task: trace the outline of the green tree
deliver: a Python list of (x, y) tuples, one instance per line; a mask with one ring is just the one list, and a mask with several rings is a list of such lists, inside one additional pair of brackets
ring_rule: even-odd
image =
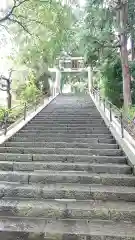
[(87, 3), (85, 11), (85, 21), (83, 35), (85, 46), (85, 55), (86, 63), (94, 66), (99, 67), (106, 58), (111, 55), (112, 57), (115, 52), (118, 56), (118, 52), (120, 52), (120, 56), (122, 68), (123, 84), (123, 89), (124, 107), (126, 112), (131, 102), (130, 76), (128, 60), (127, 42), (128, 36), (128, 28), (127, 30), (128, 22), (128, 4), (126, 0), (109, 0), (105, 1), (91, 0), (87, 0)]
[(12, 36), (16, 46), (15, 47), (16, 53), (14, 57), (14, 64), (18, 64), (27, 66), (33, 73), (35, 77), (35, 84), (38, 89), (43, 92), (49, 91), (49, 86), (48, 77), (51, 75), (48, 71), (48, 66), (51, 67), (56, 63), (56, 58), (60, 55), (62, 51), (68, 51), (68, 46), (73, 39), (71, 36), (73, 32), (72, 26), (75, 22), (75, 18), (73, 13), (71, 4), (67, 4), (63, 5), (61, 1), (54, 0), (50, 1), (24, 0), (14, 0), (12, 6), (8, 9), (6, 13), (3, 13), (3, 17), (0, 21), (8, 30)]

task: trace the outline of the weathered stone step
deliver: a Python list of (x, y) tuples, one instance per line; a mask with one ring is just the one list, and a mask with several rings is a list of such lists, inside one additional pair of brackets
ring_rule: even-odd
[(37, 129), (33, 130), (35, 129), (30, 129), (26, 130), (24, 129), (20, 130), (20, 133), (25, 133), (29, 135), (29, 133), (33, 133), (32, 132), (36, 134), (39, 133), (39, 134), (42, 133), (45, 135), (45, 134), (50, 133), (63, 133), (74, 134), (78, 133), (81, 134), (79, 133), (86, 134), (94, 133), (101, 134), (99, 133), (105, 134), (110, 133), (109, 129), (105, 128), (106, 129), (100, 128), (94, 128), (92, 129), (87, 129), (81, 130), (77, 129), (79, 130), (75, 129), (77, 130), (65, 129), (39, 129), (39, 130)]
[(11, 162), (0, 161), (1, 164), (0, 169), (3, 170), (18, 170), (25, 171), (41, 170), (53, 170), (68, 171), (66, 170), (73, 171), (71, 170), (78, 171), (85, 171), (99, 173), (123, 173), (127, 173), (125, 174), (131, 173), (131, 167), (128, 165), (124, 164), (100, 163), (80, 162), (73, 162), (75, 163), (69, 162), (60, 162), (51, 160), (49, 161), (40, 161), (36, 162), (32, 161), (28, 163), (27, 161), (23, 162), (14, 162), (14, 164)]
[[(41, 233), (45, 233), (45, 239), (53, 240), (56, 239), (56, 235), (59, 239), (72, 240), (80, 240), (85, 237), (88, 239), (93, 239), (104, 240), (108, 239), (123, 240), (135, 240), (135, 227), (134, 223), (127, 222), (117, 223), (111, 221), (95, 220), (91, 221), (85, 220), (64, 219), (64, 220), (45, 219), (39, 218), (40, 219), (35, 218), (31, 218), (23, 217), (25, 218), (15, 217), (9, 217), (8, 219), (5, 217), (1, 217), (0, 222), (0, 227), (2, 232), (4, 232), (4, 238), (10, 232), (15, 232), (18, 239), (17, 234), (23, 233), (33, 233), (33, 237), (27, 236), (29, 238), (25, 238), (26, 235), (21, 235), (21, 240), (29, 239), (34, 240), (40, 239)], [(9, 240), (15, 240), (15, 234), (12, 239)], [(34, 238), (34, 233), (37, 235)]]
[(34, 118), (42, 118), (46, 117), (50, 118), (51, 117), (55, 118), (55, 117), (57, 118), (62, 117), (60, 118), (64, 117), (63, 118), (67, 117), (72, 118), (72, 117), (83, 118), (87, 117), (88, 118), (101, 118), (101, 114), (100, 116), (99, 112), (95, 111), (92, 111), (90, 115), (89, 113), (85, 111), (85, 112), (83, 111), (82, 113), (81, 111), (78, 113), (74, 111), (74, 113), (66, 112), (67, 113), (62, 113), (62, 114), (58, 112), (54, 113), (52, 112), (51, 114), (39, 112), (41, 113)]
[(54, 122), (59, 124), (60, 123), (73, 123), (80, 124), (84, 123), (89, 124), (89, 123), (93, 124), (97, 124), (98, 125), (100, 123), (104, 124), (103, 123), (105, 122), (101, 119), (95, 118), (86, 119), (88, 118), (81, 119), (83, 118), (80, 119), (79, 117), (75, 122), (75, 117), (74, 117), (71, 119), (67, 117), (68, 118), (49, 118), (47, 117), (45, 118), (32, 120), (32, 122), (37, 124), (37, 122), (46, 123), (52, 123), (50, 124), (54, 123)]
[(45, 113), (39, 112), (41, 113), (37, 115), (33, 118), (34, 120), (37, 119), (51, 118), (55, 119), (56, 118), (65, 118), (67, 117), (71, 119), (71, 118), (75, 118), (75, 116), (77, 120), (78, 118), (82, 119), (86, 119), (84, 118), (90, 119), (88, 118), (93, 119), (91, 118), (98, 119), (102, 119), (101, 115), (98, 112), (98, 114), (95, 112), (91, 112), (93, 113), (89, 114), (85, 112), (81, 113), (81, 111), (79, 114), (74, 112), (75, 113), (68, 113), (68, 112), (65, 114), (61, 114), (58, 112), (57, 111), (54, 115), (53, 111), (52, 113)]
[[(105, 133), (99, 134), (101, 133), (97, 134), (99, 133), (95, 134), (96, 133), (91, 134), (85, 133), (87, 134), (83, 133), (74, 133), (74, 134), (66, 132), (67, 133), (63, 133), (57, 132), (57, 137), (75, 138), (101, 138), (101, 137), (109, 139), (111, 138), (112, 140), (112, 136), (111, 133)], [(16, 136), (22, 136), (20, 137), (25, 136), (25, 137), (28, 136), (45, 137), (56, 137), (56, 133), (52, 133), (50, 132), (46, 133), (46, 134), (42, 132), (38, 132), (38, 134), (34, 132), (29, 132), (29, 134), (28, 134), (25, 132), (21, 132), (23, 131), (16, 133), (15, 137)]]
[[(105, 123), (101, 122), (100, 124), (100, 122), (96, 123), (92, 122), (93, 123), (87, 123), (84, 125), (84, 123), (77, 124), (73, 123), (68, 123), (70, 124), (64, 123), (59, 123), (59, 127), (65, 127), (63, 126), (73, 127), (71, 128), (76, 127), (85, 127), (83, 126), (89, 127), (100, 126), (100, 127), (102, 126), (106, 126)], [(33, 120), (29, 122), (26, 126), (31, 126), (29, 127), (36, 126), (40, 126), (45, 127), (43, 126), (49, 127), (56, 126), (56, 125), (55, 121), (51, 123), (49, 122), (45, 122), (45, 123), (41, 121), (42, 122), (35, 123)]]
[(27, 154), (60, 154), (64, 154), (85, 155), (93, 155), (110, 156), (121, 156), (123, 153), (121, 149), (87, 149), (81, 148), (83, 149), (77, 148), (36, 148), (38, 147), (33, 148), (27, 147), (29, 148), (17, 147), (0, 147), (0, 153), (10, 153)]
[(72, 154), (66, 155), (67, 154), (61, 155), (55, 155), (57, 154), (49, 155), (45, 154), (47, 155), (34, 154), (33, 157), (33, 161), (53, 161), (70, 162), (80, 162), (99, 163), (110, 163), (108, 162), (113, 163), (127, 163), (127, 160), (125, 156), (95, 156), (79, 155), (70, 155)]
[(45, 184), (27, 184), (13, 183), (7, 182), (9, 183), (0, 183), (0, 197), (2, 198), (6, 197), (10, 197), (13, 199), (19, 198), (44, 199), (68, 199), (85, 200), (89, 200), (118, 201), (122, 200), (126, 201), (133, 202), (135, 201), (135, 187), (119, 186), (108, 186), (95, 184), (76, 184), (74, 183), (70, 184), (64, 183), (65, 184), (60, 183), (50, 184), (43, 185)]
[[(43, 155), (37, 154), (27, 154), (9, 153), (0, 153), (0, 162), (1, 160), (0, 168), (4, 170), (8, 165), (12, 164), (11, 162), (25, 162), (37, 161), (37, 162), (41, 161), (45, 161), (68, 162), (73, 162), (71, 163), (78, 162), (97, 163), (101, 163), (126, 164), (127, 162), (127, 158), (124, 156), (97, 156), (79, 155), (74, 155), (68, 154), (70, 155), (63, 154), (65, 155), (49, 154), (41, 154)], [(12, 168), (12, 166), (10, 167), (9, 165), (9, 170), (13, 169)], [(4, 166), (5, 163), (5, 168)], [(8, 162), (6, 162), (7, 160)], [(12, 161), (10, 162), (8, 161)]]
[(78, 127), (73, 126), (73, 127), (68, 126), (68, 125), (63, 126), (59, 126), (55, 125), (57, 126), (48, 125), (48, 126), (44, 124), (45, 125), (29, 125), (28, 123), (28, 125), (23, 128), (23, 129), (30, 130), (43, 130), (41, 129), (45, 130), (49, 129), (61, 131), (62, 129), (62, 131), (65, 130), (85, 130), (83, 131), (90, 130), (99, 129), (99, 130), (103, 129), (107, 129), (106, 125), (105, 127), (104, 125), (99, 127), (100, 126), (94, 125), (86, 126), (86, 125)]
[[(72, 171), (50, 171), (51, 170), (47, 171), (40, 170), (42, 171), (34, 170), (35, 168), (36, 170), (36, 164), (32, 164), (28, 163), (30, 164), (27, 164), (27, 172), (26, 169), (26, 165), (24, 172), (21, 171), (22, 169), (20, 165), (14, 164), (14, 170), (18, 170), (13, 172), (11, 171), (0, 171), (0, 181), (3, 182), (14, 182), (30, 184), (33, 183), (41, 184), (60, 183), (70, 183), (91, 184), (99, 184), (115, 186), (124, 186), (135, 187), (135, 177), (131, 175), (123, 174), (119, 174), (119, 175), (116, 173), (112, 174), (100, 173), (101, 174), (88, 173), (83, 171), (77, 172), (72, 170)], [(29, 172), (32, 171), (34, 172)]]
[(135, 222), (135, 204), (132, 202), (127, 203), (127, 202), (122, 201), (115, 203), (117, 202), (112, 202), (106, 201), (106, 202), (90, 200), (88, 201), (63, 201), (53, 200), (35, 201), (22, 199), (18, 200), (12, 200), (8, 199), (8, 200), (4, 199), (6, 200), (0, 200), (0, 216), (4, 216), (29, 217), (43, 218), (72, 219), (97, 219), (118, 221), (128, 221)]
[[(36, 161), (32, 167), (32, 165), (31, 163), (32, 171), (34, 167), (34, 170), (53, 170), (58, 171), (56, 170), (65, 171), (86, 171), (95, 173), (111, 173), (116, 174), (120, 173), (129, 174), (131, 173), (131, 168), (129, 165), (119, 164), (102, 164), (92, 163), (94, 164), (80, 162), (78, 163), (68, 163), (50, 162), (40, 162), (36, 163)], [(15, 170), (25, 170), (25, 171), (27, 170), (27, 166), (25, 162), (24, 166), (23, 163), (17, 165), (15, 162), (13, 166)], [(22, 166), (22, 169), (21, 168)]]
[(6, 142), (1, 145), (1, 146), (6, 147), (16, 147), (16, 148), (20, 147), (29, 148), (33, 147), (42, 148), (79, 148), (96, 149), (118, 149), (118, 145), (116, 144), (93, 143), (73, 143), (57, 142), (40, 142), (37, 141), (33, 142)]
[(101, 118), (101, 116), (99, 112), (97, 111), (93, 111), (90, 113), (89, 114), (87, 110), (83, 111), (79, 110), (81, 111), (76, 112), (78, 111), (73, 111), (71, 112), (69, 111), (61, 113), (58, 111), (54, 113), (55, 112), (53, 112), (49, 114), (50, 113), (39, 112), (41, 113), (37, 115), (36, 118), (40, 118), (45, 117), (45, 114), (47, 114), (47, 117), (54, 117), (52, 118), (59, 117), (70, 117), (68, 118), (72, 117), (70, 118), (75, 117), (79, 118), (92, 117), (97, 117)]
[(35, 142), (35, 141), (38, 142), (48, 142), (48, 144), (51, 142), (58, 142), (75, 143), (84, 143), (89, 144), (94, 143), (92, 144), (101, 143), (113, 144), (117, 142), (112, 138), (113, 139), (105, 138), (99, 138), (101, 137), (97, 138), (69, 138), (57, 136), (51, 137), (45, 137), (47, 136), (41, 137), (34, 137), (26, 136), (22, 137), (18, 136), (14, 136), (7, 141), (10, 142), (8, 141), (13, 142), (32, 142), (30, 141)]
[(41, 117), (43, 116), (44, 118), (45, 114), (47, 114), (49, 116), (57, 117), (60, 116), (79, 116), (77, 117), (81, 116), (79, 117), (88, 116), (97, 116), (101, 117), (100, 113), (98, 112), (96, 108), (92, 108), (94, 109), (90, 112), (89, 110), (91, 109), (82, 109), (78, 108), (78, 110), (77, 110), (73, 108), (72, 111), (69, 111), (69, 109), (66, 111), (61, 112), (57, 110), (56, 111), (52, 111), (52, 113), (50, 112), (51, 113), (44, 113), (46, 112), (41, 111), (40, 114), (39, 114), (35, 117), (39, 117), (37, 116)]
[(43, 117), (42, 118), (40, 117), (33, 120), (31, 121), (41, 121), (41, 122), (45, 121), (49, 123), (50, 122), (59, 121), (57, 122), (61, 121), (59, 122), (63, 121), (67, 121), (73, 123), (75, 122), (75, 120), (76, 118), (76, 122), (82, 122), (82, 121), (88, 123), (93, 123), (95, 122), (93, 121), (97, 121), (95, 123), (101, 122), (103, 122), (102, 118), (100, 117), (90, 117), (84, 116), (83, 118), (81, 117), (74, 116), (70, 117), (66, 116), (68, 117), (58, 117), (60, 116), (56, 117), (50, 117), (47, 116)]
[(88, 114), (90, 115), (84, 113), (74, 114), (68, 114), (70, 113), (65, 114), (61, 114), (57, 113), (58, 114), (53, 115), (55, 114), (45, 115), (45, 114), (37, 116), (36, 117), (35, 119), (44, 119), (46, 117), (48, 119), (71, 119), (75, 118), (80, 119), (87, 119), (85, 118), (90, 119), (101, 119), (101, 115), (99, 114), (94, 114), (96, 113)]
[[(36, 171), (33, 173), (29, 174), (29, 183), (39, 183), (43, 184), (48, 183), (72, 183), (91, 184), (98, 184), (109, 185), (114, 186), (112, 185), (119, 186), (124, 186), (135, 187), (135, 177), (131, 175), (121, 174), (118, 175), (117, 172), (114, 174), (109, 174), (103, 173), (97, 174), (81, 172), (70, 171), (72, 172), (66, 171), (61, 172), (41, 171)], [(18, 181), (20, 181), (19, 178)]]
[(79, 124), (77, 125), (82, 124), (95, 124), (99, 125), (104, 124), (104, 121), (102, 120), (93, 119), (95, 120), (88, 119), (87, 121), (87, 119), (81, 120), (74, 119), (70, 120), (64, 119), (66, 120), (60, 120), (54, 119), (50, 120), (49, 118), (49, 120), (46, 118), (45, 118), (41, 120), (35, 119), (32, 120), (28, 123), (31, 124), (41, 124), (39, 123), (43, 124), (47, 123), (55, 125), (58, 124), (62, 125), (60, 124)]

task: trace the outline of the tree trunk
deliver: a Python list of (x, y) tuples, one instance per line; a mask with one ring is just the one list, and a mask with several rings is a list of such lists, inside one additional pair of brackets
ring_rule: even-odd
[(7, 81), (7, 105), (8, 109), (11, 109), (12, 103), (12, 99), (11, 90), (11, 86), (10, 77)]
[(134, 50), (135, 46), (134, 37), (132, 33), (131, 34), (131, 60), (133, 61), (135, 57), (135, 48)]
[(127, 3), (123, 3), (119, 11), (119, 23), (118, 21), (119, 29), (119, 33), (120, 41), (121, 49), (120, 47), (121, 59), (122, 66), (123, 84), (123, 90), (124, 106), (124, 110), (126, 114), (128, 110), (128, 109), (131, 104), (131, 90), (130, 86), (131, 82), (131, 78), (129, 68), (128, 58), (127, 41), (127, 31), (128, 13), (128, 5)]
[(8, 109), (11, 109), (12, 103), (12, 96), (10, 92), (11, 91), (7, 91), (7, 105)]
[(12, 82), (11, 78), (13, 70), (11, 68), (9, 75), (9, 79), (7, 79), (7, 105), (8, 109), (11, 109), (12, 105), (12, 100), (11, 87), (11, 82)]
[(130, 89), (131, 79), (129, 69), (128, 59), (127, 42), (127, 36), (123, 34), (122, 36), (121, 34), (121, 60), (122, 66), (123, 82), (123, 92), (124, 104), (124, 108), (125, 112), (127, 112), (129, 107), (131, 104), (131, 87)]

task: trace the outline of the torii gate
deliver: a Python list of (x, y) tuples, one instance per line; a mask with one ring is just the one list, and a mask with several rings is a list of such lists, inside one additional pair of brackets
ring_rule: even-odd
[(65, 57), (57, 59), (58, 61), (58, 66), (54, 68), (49, 68), (50, 73), (51, 72), (55, 72), (56, 73), (55, 88), (57, 93), (61, 92), (60, 85), (61, 87), (61, 77), (62, 73), (82, 73), (80, 72), (84, 71), (88, 72), (88, 88), (89, 92), (91, 91), (93, 86), (92, 81), (92, 68), (90, 66), (86, 68), (84, 66), (84, 58), (82, 57), (71, 57), (67, 56), (69, 57)]

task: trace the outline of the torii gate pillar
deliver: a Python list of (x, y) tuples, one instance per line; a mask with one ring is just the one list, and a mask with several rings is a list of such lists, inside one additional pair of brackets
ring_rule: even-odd
[(56, 91), (57, 93), (61, 93), (61, 72), (57, 67), (56, 72)]
[(86, 69), (88, 69), (88, 86), (89, 94), (93, 89), (93, 78), (92, 67), (90, 66)]

